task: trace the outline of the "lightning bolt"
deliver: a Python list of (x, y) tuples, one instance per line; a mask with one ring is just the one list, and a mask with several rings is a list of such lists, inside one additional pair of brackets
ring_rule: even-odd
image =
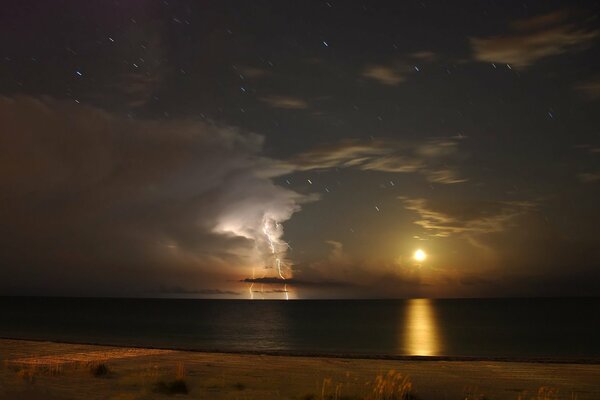
[[(249, 288), (250, 298), (252, 300), (254, 300), (254, 295), (253, 290), (254, 282), (252, 282)], [(252, 274), (252, 278), (254, 281), (255, 277), (255, 271), (253, 267)]]
[[(282, 245), (289, 248), (289, 245), (279, 239), (278, 235), (273, 234), (270, 228), (270, 224), (274, 221), (265, 217), (263, 224), (263, 232), (267, 240), (271, 253), (275, 260), (275, 265), (277, 269), (278, 274), (281, 279), (285, 281), (286, 279), (282, 271), (282, 261), (276, 248), (276, 244), (280, 246)], [(289, 297), (287, 289), (287, 284), (284, 284), (284, 289), (286, 300), (289, 300)], [(280, 229), (281, 225), (274, 220), (276, 228)]]

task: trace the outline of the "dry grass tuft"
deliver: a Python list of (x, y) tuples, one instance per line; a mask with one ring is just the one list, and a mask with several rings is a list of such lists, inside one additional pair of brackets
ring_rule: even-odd
[(176, 380), (166, 382), (164, 381), (160, 381), (155, 384), (153, 391), (157, 393), (172, 395), (177, 394), (188, 394), (189, 392), (187, 385), (185, 381), (181, 379), (174, 379)]
[(28, 369), (21, 369), (17, 371), (17, 376), (25, 382), (29, 384), (34, 384), (36, 379), (34, 370), (30, 368), (26, 368)]
[(90, 373), (95, 377), (103, 377), (107, 376), (110, 372), (110, 371), (107, 365), (103, 363), (98, 363), (100, 364), (95, 364), (91, 365), (90, 369)]
[(465, 395), (464, 400), (488, 400), (488, 398), (480, 391), (478, 387), (474, 386), (476, 387), (467, 387), (465, 390)]
[(367, 400), (413, 400), (415, 397), (412, 392), (412, 384), (407, 376), (403, 375), (399, 372), (392, 370), (385, 375), (378, 375), (373, 383), (372, 392), (367, 398)]
[(176, 369), (176, 373), (175, 375), (177, 380), (184, 380), (187, 375), (187, 372), (185, 366), (182, 362), (179, 362), (177, 365)]
[(543, 386), (538, 389), (537, 393), (530, 395), (526, 394), (519, 395), (517, 400), (564, 400), (562, 399), (576, 400), (577, 396), (573, 394), (569, 397), (560, 396), (559, 389), (547, 386)]

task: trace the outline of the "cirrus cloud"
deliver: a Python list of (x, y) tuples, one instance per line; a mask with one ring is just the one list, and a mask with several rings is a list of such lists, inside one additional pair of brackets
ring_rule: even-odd
[(510, 27), (511, 33), (507, 35), (479, 38), (471, 38), (470, 42), (475, 60), (490, 63), (506, 63), (516, 68), (525, 69), (541, 59), (551, 56), (560, 54), (587, 46), (598, 36), (599, 31), (577, 26), (573, 23), (567, 22), (569, 15), (568, 11), (559, 11), (513, 22)]
[(282, 169), (292, 171), (304, 171), (320, 169), (341, 168), (351, 168), (366, 171), (375, 171), (393, 173), (414, 173), (424, 176), (429, 182), (445, 184), (453, 184), (467, 181), (467, 179), (461, 176), (455, 167), (448, 166), (458, 155), (458, 140), (443, 138), (434, 138), (421, 142), (407, 142), (395, 140), (373, 140), (368, 142), (355, 140), (346, 140), (333, 144), (320, 146), (295, 156), (281, 164)]
[(484, 201), (455, 203), (448, 201), (435, 201), (419, 198), (400, 197), (406, 209), (415, 212), (419, 218), (413, 222), (427, 231), (430, 236), (439, 237), (447, 237), (457, 234), (480, 234), (501, 232), (509, 228), (516, 217), (534, 209), (537, 204), (527, 201)]

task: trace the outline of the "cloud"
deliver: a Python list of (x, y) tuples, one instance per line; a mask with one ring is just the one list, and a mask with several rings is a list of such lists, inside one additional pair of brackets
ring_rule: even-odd
[(398, 69), (386, 66), (380, 65), (370, 65), (365, 68), (362, 74), (362, 76), (376, 81), (384, 85), (395, 86), (405, 81), (406, 79), (406, 75), (401, 73)]
[[(577, 179), (582, 183), (588, 184), (598, 182), (600, 182), (600, 171), (594, 170), (577, 173)], [(600, 155), (600, 146), (596, 145), (588, 144), (581, 144), (573, 147), (581, 151), (584, 151), (589, 156), (596, 156)]]
[(330, 145), (321, 146), (291, 158), (282, 164), (280, 168), (292, 171), (305, 171), (318, 169), (341, 168), (353, 168), (365, 171), (375, 171), (395, 173), (416, 173), (422, 175), (430, 182), (446, 184), (453, 184), (467, 181), (453, 168), (448, 166), (448, 163), (458, 156), (458, 141), (453, 139), (430, 139), (424, 142), (406, 142), (387, 140), (376, 140), (368, 141), (346, 140)]
[(271, 107), (275, 108), (288, 109), (304, 109), (308, 108), (308, 103), (304, 100), (296, 97), (288, 96), (278, 96), (275, 95), (271, 96), (261, 97), (260, 100), (266, 103)]
[(596, 145), (588, 144), (582, 144), (574, 146), (574, 148), (584, 150), (588, 153), (593, 154), (600, 154), (600, 146)]
[(582, 173), (578, 174), (578, 177), (581, 182), (586, 183), (594, 183), (600, 181), (600, 171), (596, 172), (590, 172)]
[(406, 81), (409, 75), (418, 71), (418, 68), (415, 63), (421, 64), (434, 62), (436, 58), (436, 54), (430, 51), (421, 51), (409, 54), (395, 61), (389, 65), (375, 64), (367, 65), (363, 70), (361, 74), (362, 77), (375, 81), (383, 85), (392, 86), (396, 86)]
[(325, 242), (332, 247), (329, 255), (319, 260), (297, 267), (295, 275), (298, 280), (305, 282), (315, 282), (316, 284), (301, 287), (303, 295), (310, 297), (337, 297), (346, 298), (351, 297), (380, 298), (417, 297), (439, 295), (445, 290), (439, 284), (447, 279), (447, 272), (432, 268), (419, 268), (410, 261), (403, 260), (393, 257), (372, 258), (372, 256), (362, 257), (348, 254), (340, 241), (330, 240)]
[(166, 287), (160, 287), (159, 293), (177, 295), (185, 294), (192, 295), (201, 295), (212, 296), (219, 295), (228, 296), (232, 295), (234, 296), (238, 296), (242, 294), (242, 292), (229, 290), (213, 289), (187, 289), (180, 286)]
[(356, 284), (332, 280), (318, 281), (305, 280), (294, 278), (287, 279), (283, 279), (275, 277), (267, 277), (263, 278), (247, 278), (242, 280), (241, 282), (250, 283), (257, 283), (271, 285), (290, 285), (296, 287), (355, 287)]
[(437, 57), (437, 56), (434, 52), (430, 51), (419, 51), (410, 54), (409, 57), (413, 59), (418, 60), (425, 62), (430, 62), (434, 61)]
[(506, 63), (516, 68), (525, 69), (541, 59), (551, 56), (583, 48), (591, 43), (598, 35), (599, 31), (578, 27), (574, 24), (567, 22), (569, 15), (567, 11), (559, 11), (552, 13), (513, 22), (510, 27), (511, 33), (507, 35), (482, 38), (471, 38), (470, 41), (475, 60), (490, 63)]
[(120, 117), (97, 108), (49, 99), (0, 97), (0, 190), (2, 197), (0, 216), (3, 226), (0, 237), (4, 247), (0, 255), (0, 292), (39, 293), (41, 287), (48, 293), (77, 294), (132, 294), (146, 292), (162, 285), (166, 287), (195, 285), (216, 286), (221, 290), (231, 290), (221, 284), (249, 274), (254, 266), (267, 264), (271, 255), (263, 230), (265, 220), (281, 223), (290, 218), (309, 198), (274, 184), (271, 180), (274, 172), (268, 166), (274, 162), (261, 156), (263, 137), (233, 128), (184, 119), (166, 120), (135, 120)]
[(241, 66), (234, 69), (244, 78), (242, 79), (257, 79), (262, 78), (269, 74), (269, 71), (268, 71), (264, 69), (251, 66)]
[(536, 205), (532, 202), (498, 201), (487, 201), (455, 202), (436, 200), (427, 200), (423, 198), (416, 198), (400, 197), (404, 204), (405, 208), (416, 213), (420, 217), (413, 222), (427, 231), (431, 237), (447, 237), (458, 234), (480, 234), (501, 232), (511, 227), (516, 217), (534, 209)]
[(575, 86), (575, 88), (584, 94), (590, 99), (594, 100), (600, 98), (600, 77), (597, 77), (590, 80), (581, 83)]

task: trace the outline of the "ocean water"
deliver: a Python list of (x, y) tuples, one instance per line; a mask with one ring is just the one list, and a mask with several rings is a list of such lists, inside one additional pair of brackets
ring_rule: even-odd
[(429, 356), (574, 359), (600, 359), (600, 298), (552, 299), (342, 300), (244, 301), (231, 300), (50, 298), (0, 297), (0, 337), (51, 340), (81, 343), (92, 343), (217, 351), (263, 352), (269, 353), (389, 356)]

